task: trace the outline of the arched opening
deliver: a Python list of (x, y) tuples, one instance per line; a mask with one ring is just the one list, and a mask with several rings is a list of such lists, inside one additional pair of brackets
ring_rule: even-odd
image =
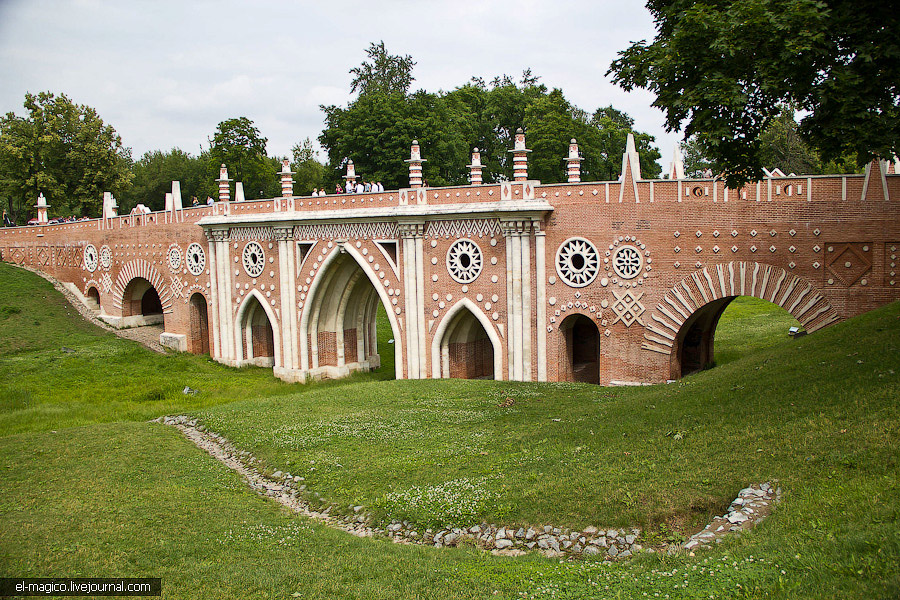
[(129, 282), (124, 291), (122, 306), (123, 326), (140, 326), (164, 323), (163, 309), (159, 294), (149, 280), (137, 276)]
[(792, 334), (802, 333), (801, 325), (787, 310), (769, 301), (749, 296), (731, 296), (712, 301), (695, 311), (682, 325), (675, 340), (675, 350), (672, 355), (671, 374), (673, 379), (681, 377), (721, 364), (733, 361), (751, 352), (770, 347), (789, 340)]
[(270, 367), (275, 366), (275, 360), (276, 352), (273, 328), (267, 313), (256, 296), (254, 295), (249, 297), (243, 309), (240, 323), (241, 331), (241, 340), (244, 358), (240, 364), (250, 364)]
[(599, 344), (600, 336), (598, 328), (592, 319), (580, 314), (572, 314), (563, 321), (560, 327), (560, 333), (563, 338), (563, 342), (560, 347), (562, 355), (559, 360), (560, 380), (565, 381), (599, 384), (600, 379)]
[(206, 298), (198, 292), (192, 295), (189, 302), (190, 324), (189, 352), (196, 354), (210, 354), (210, 347), (208, 323), (208, 310)]
[(88, 307), (95, 312), (100, 312), (101, 308), (100, 301), (100, 296), (99, 292), (97, 288), (92, 286), (87, 291), (86, 298)]
[(475, 379), (494, 379), (494, 349), (493, 344), (482, 324), (468, 307), (463, 307), (451, 317), (440, 343), (441, 357), (441, 377), (448, 378)]
[[(339, 378), (357, 371), (375, 371), (382, 366), (382, 358), (379, 343), (379, 319), (390, 336), (382, 342), (392, 340), (395, 359), (400, 352), (400, 343), (379, 291), (348, 248), (338, 248), (321, 269), (314, 289), (310, 290), (308, 306), (304, 308), (303, 321), (306, 325), (306, 339), (299, 342), (306, 345), (307, 362), (304, 366), (313, 378)], [(384, 281), (391, 283), (388, 277), (379, 281), (383, 288)], [(396, 374), (393, 369), (387, 376)]]

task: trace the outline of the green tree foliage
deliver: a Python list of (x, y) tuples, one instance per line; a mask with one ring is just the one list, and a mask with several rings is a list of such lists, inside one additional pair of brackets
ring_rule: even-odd
[(163, 210), (165, 206), (165, 194), (171, 191), (171, 181), (180, 181), (183, 205), (187, 207), (191, 205), (191, 197), (196, 196), (200, 202), (205, 203), (206, 196), (215, 195), (217, 188), (213, 179), (208, 176), (210, 169), (210, 158), (207, 152), (202, 153), (198, 158), (177, 148), (168, 152), (154, 151), (145, 153), (132, 167), (134, 178), (131, 187), (119, 199), (119, 210), (120, 214), (128, 211), (140, 203), (155, 211)]
[[(818, 152), (807, 144), (798, 131), (799, 125), (795, 118), (795, 109), (783, 104), (778, 114), (769, 123), (759, 136), (759, 154), (762, 166), (771, 170), (778, 168), (785, 174), (810, 175), (851, 173), (862, 172), (854, 157), (848, 154), (829, 161), (823, 161)], [(721, 166), (710, 158), (711, 152), (699, 137), (693, 136), (683, 145), (685, 172), (688, 177), (700, 177), (708, 168), (717, 174), (723, 172)]]
[[(529, 71), (525, 71), (518, 82), (507, 76), (497, 77), (489, 84), (477, 78), (449, 92), (429, 93), (424, 91), (408, 92), (413, 62), (410, 57), (391, 57), (382, 44), (370, 46), (367, 52), (371, 61), (351, 71), (355, 76), (353, 88), (366, 91), (345, 107), (323, 106), (326, 126), (318, 139), (328, 153), (327, 180), (331, 186), (341, 177), (347, 160), (352, 158), (358, 175), (365, 180), (380, 181), (388, 188), (408, 187), (408, 169), (402, 161), (408, 155), (411, 142), (417, 139), (423, 148), (423, 175), (430, 186), (467, 184), (470, 153), (475, 146), (480, 149), (486, 183), (511, 179), (513, 175), (511, 154), (515, 130), (525, 128), (529, 149), (529, 176), (548, 183), (564, 181), (566, 177), (565, 161), (570, 138), (577, 138), (584, 160), (582, 167), (582, 180), (617, 179), (628, 133), (634, 133), (641, 157), (644, 177), (657, 177), (661, 170), (656, 161), (660, 156), (650, 135), (633, 131), (633, 119), (611, 107), (603, 108), (591, 115), (570, 104), (559, 89), (549, 90)], [(375, 69), (378, 64), (391, 65), (391, 69)]]
[(10, 213), (21, 223), (34, 214), (33, 206), (39, 193), (44, 193), (55, 215), (99, 216), (104, 190), (118, 194), (126, 189), (132, 176), (130, 170), (131, 156), (130, 149), (124, 147), (113, 127), (106, 125), (93, 108), (76, 104), (64, 95), (57, 96), (47, 91), (36, 95), (27, 93), (24, 104), (29, 116), (21, 117), (9, 112), (0, 121), (0, 190), (8, 199)]
[(854, 154), (862, 164), (876, 156), (890, 157), (900, 152), (900, 15), (892, 3), (866, 0), (649, 0), (647, 5), (656, 22), (657, 34), (653, 42), (640, 41), (621, 52), (609, 71), (624, 89), (645, 88), (657, 94), (654, 105), (666, 111), (666, 128), (677, 131), (684, 125), (685, 138), (697, 135), (733, 186), (760, 177), (763, 162), (761, 134), (780, 113), (780, 104), (792, 104), (808, 113), (800, 123), (800, 135), (828, 161)]
[(267, 198), (280, 196), (280, 181), (277, 173), (281, 167), (273, 168), (273, 162), (266, 154), (267, 138), (261, 136), (259, 131), (247, 117), (240, 117), (226, 120), (219, 123), (210, 144), (209, 155), (210, 160), (207, 175), (212, 180), (218, 178), (220, 165), (225, 164), (228, 170), (229, 178), (242, 183), (247, 198)]
[(351, 92), (359, 91), (360, 96), (372, 93), (389, 94), (397, 93), (406, 95), (414, 78), (410, 74), (415, 63), (409, 55), (401, 56), (389, 55), (382, 40), (378, 44), (372, 43), (366, 51), (370, 61), (364, 61), (361, 65), (350, 70), (354, 77), (351, 83)]
[(292, 148), (293, 159), (292, 164), (292, 169), (295, 173), (294, 178), (294, 194), (299, 195), (310, 195), (313, 189), (322, 188), (324, 184), (324, 165), (317, 160), (317, 154), (310, 139), (306, 138), (302, 143), (295, 144)]

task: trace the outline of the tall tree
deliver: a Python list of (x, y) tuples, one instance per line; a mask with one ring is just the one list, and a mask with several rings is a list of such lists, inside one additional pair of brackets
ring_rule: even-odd
[(404, 95), (408, 93), (410, 85), (414, 79), (411, 74), (413, 68), (416, 64), (409, 55), (403, 56), (389, 54), (386, 49), (383, 40), (376, 44), (372, 42), (366, 52), (370, 60), (364, 62), (358, 67), (353, 68), (349, 71), (354, 77), (351, 83), (351, 92), (359, 92), (360, 96), (372, 93), (389, 94), (399, 93)]
[(684, 128), (685, 136), (699, 135), (713, 160), (723, 168), (730, 186), (760, 177), (762, 164), (760, 136), (786, 102), (807, 112), (800, 125), (800, 134), (828, 161), (850, 153), (863, 163), (875, 157), (890, 157), (900, 152), (900, 15), (892, 4), (875, 0), (724, 0), (649, 0), (647, 6), (656, 21), (657, 34), (653, 42), (640, 41), (621, 52), (609, 71), (624, 89), (647, 88), (657, 95), (654, 105), (665, 111), (668, 131)]
[(0, 189), (8, 198), (10, 212), (21, 221), (34, 214), (33, 205), (39, 193), (44, 194), (56, 215), (98, 216), (103, 192), (108, 191), (118, 194), (125, 190), (131, 179), (131, 151), (123, 146), (120, 137), (111, 126), (105, 124), (93, 108), (76, 104), (64, 95), (57, 96), (46, 91), (35, 95), (26, 93), (24, 105), (29, 115), (21, 118), (10, 111), (0, 121)]
[(209, 154), (210, 158), (208, 175), (213, 179), (218, 178), (220, 164), (225, 164), (231, 179), (242, 182), (247, 198), (273, 197), (280, 195), (280, 184), (276, 172), (266, 154), (267, 139), (262, 136), (251, 120), (245, 117), (238, 117), (220, 122), (210, 142)]

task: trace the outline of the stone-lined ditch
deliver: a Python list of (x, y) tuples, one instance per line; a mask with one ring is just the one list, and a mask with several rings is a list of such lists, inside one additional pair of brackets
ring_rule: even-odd
[(436, 547), (472, 545), (496, 554), (519, 555), (529, 551), (537, 551), (549, 557), (599, 557), (609, 560), (623, 559), (640, 552), (666, 551), (672, 553), (682, 550), (692, 552), (696, 549), (709, 548), (725, 536), (750, 529), (771, 513), (781, 496), (781, 489), (772, 483), (752, 485), (742, 490), (724, 515), (715, 517), (711, 523), (683, 544), (664, 545), (655, 548), (643, 547), (640, 528), (601, 528), (589, 526), (577, 531), (551, 526), (512, 527), (485, 523), (467, 528), (450, 528), (436, 531), (429, 529), (420, 531), (408, 522), (394, 521), (385, 526), (376, 525), (362, 506), (353, 507), (354, 515), (332, 515), (329, 508), (316, 511), (304, 496), (308, 491), (303, 478), (278, 471), (269, 476), (259, 468), (259, 461), (247, 451), (239, 450), (224, 437), (207, 429), (194, 418), (182, 415), (161, 417), (156, 422), (175, 427), (197, 446), (242, 476), (253, 490), (272, 499), (293, 511), (359, 537), (387, 537), (398, 543), (430, 545)]

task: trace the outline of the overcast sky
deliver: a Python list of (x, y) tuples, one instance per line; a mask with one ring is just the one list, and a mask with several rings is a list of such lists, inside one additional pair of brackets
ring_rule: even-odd
[(346, 105), (349, 99), (350, 69), (362, 63), (368, 43), (383, 40), (390, 54), (410, 54), (415, 61), (413, 89), (450, 90), (479, 75), (488, 81), (498, 74), (519, 75), (528, 67), (550, 88), (560, 87), (570, 102), (588, 111), (610, 104), (634, 117), (637, 129), (655, 135), (666, 169), (679, 135), (664, 133), (662, 112), (650, 106), (654, 96), (645, 92), (623, 93), (605, 74), (616, 53), (634, 40), (652, 39), (655, 30), (643, 0), (514, 0), (281, 1), (219, 0), (0, 0), (0, 111), (24, 115), (23, 101), (25, 92), (51, 91), (92, 107), (116, 129), (137, 160), (145, 151), (179, 148), (197, 155), (222, 119), (247, 116), (267, 139), (269, 155), (289, 155), (291, 146), (308, 137), (314, 141), (324, 127), (320, 104)]

